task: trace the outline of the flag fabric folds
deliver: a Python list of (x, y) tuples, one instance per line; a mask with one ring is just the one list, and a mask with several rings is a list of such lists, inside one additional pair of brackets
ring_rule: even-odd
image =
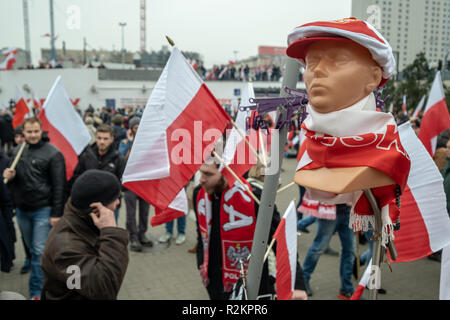
[(178, 211), (179, 215), (186, 214), (179, 209), (187, 210), (187, 204), (183, 197), (183, 189), (214, 147), (230, 119), (228, 115), (209, 90), (196, 72), (178, 49), (174, 47), (167, 63), (149, 98), (122, 178), (123, 185), (163, 212), (171, 212), (163, 217), (153, 217), (151, 223), (155, 225), (167, 222), (178, 216), (172, 210)]
[(30, 111), (30, 110), (19, 88), (16, 85), (15, 102), (15, 109), (14, 116), (12, 121), (12, 125), (14, 129), (18, 127), (17, 126), (21, 125), (24, 120)]
[[(239, 177), (240, 177), (245, 173), (253, 166), (257, 164), (257, 160), (255, 155), (249, 147), (242, 136), (243, 134), (256, 152), (258, 148), (258, 132), (252, 129), (248, 133), (246, 129), (246, 120), (248, 115), (247, 111), (238, 110), (235, 123), (236, 127), (233, 126), (227, 139), (222, 158), (223, 158), (225, 164)], [(255, 97), (252, 83), (246, 83), (242, 90), (240, 106), (251, 106), (249, 99)], [(227, 180), (229, 185), (233, 185), (235, 183), (235, 179), (224, 166), (222, 163), (219, 169)]]
[(437, 71), (434, 81), (432, 85), (421, 123), (419, 134), (419, 138), (425, 146), (425, 147), (432, 157), (433, 156), (436, 148), (437, 136), (442, 132), (450, 127), (450, 116), (447, 108), (443, 86), (441, 78), (440, 71)]
[(425, 95), (423, 95), (416, 108), (411, 118), (413, 119), (418, 117), (420, 112), (422, 109), (424, 105), (425, 101)]
[(409, 154), (411, 161), (411, 167), (406, 186), (401, 198), (400, 219), (400, 229), (394, 232), (394, 241), (398, 255), (396, 262), (406, 262), (420, 259), (449, 245), (450, 245), (450, 219), (447, 213), (446, 204), (446, 197), (443, 186), (443, 179), (432, 158), (417, 137), (412, 128), (410, 123), (406, 122), (398, 127), (401, 143), (405, 150)]
[(441, 265), (440, 286), (440, 300), (450, 300), (450, 246), (448, 246), (443, 249), (441, 259)]
[(289, 300), (293, 294), (295, 283), (297, 256), (297, 218), (296, 207), (293, 201), (291, 201), (281, 221), (274, 234), (273, 238), (277, 240), (276, 265), (276, 282), (277, 300)]
[(80, 116), (73, 107), (69, 99), (65, 89), (61, 81), (61, 76), (58, 76), (50, 91), (38, 116), (42, 123), (43, 131), (48, 131), (48, 135), (50, 139), (50, 143), (57, 147), (62, 153), (65, 159), (66, 169), (66, 178), (70, 179), (78, 162), (78, 155), (83, 151), (90, 141), (91, 137), (88, 130)]

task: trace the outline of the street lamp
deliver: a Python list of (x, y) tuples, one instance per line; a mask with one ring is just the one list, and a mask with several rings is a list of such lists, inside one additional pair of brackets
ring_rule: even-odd
[(122, 31), (122, 67), (124, 70), (125, 56), (124, 39), (124, 27), (127, 25), (126, 22), (119, 22), (119, 26), (121, 27)]

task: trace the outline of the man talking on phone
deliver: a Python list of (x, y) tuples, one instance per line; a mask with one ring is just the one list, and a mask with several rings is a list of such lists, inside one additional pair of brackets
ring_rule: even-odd
[(60, 221), (51, 231), (48, 237), (41, 262), (44, 275), (44, 285), (41, 298), (50, 300), (73, 299), (113, 300), (117, 298), (128, 264), (128, 252), (127, 247), (129, 239), (128, 232), (124, 229), (117, 227), (114, 211), (118, 205), (121, 188), (120, 182), (114, 174), (102, 170), (92, 169), (84, 172), (75, 182), (64, 210), (64, 214)]

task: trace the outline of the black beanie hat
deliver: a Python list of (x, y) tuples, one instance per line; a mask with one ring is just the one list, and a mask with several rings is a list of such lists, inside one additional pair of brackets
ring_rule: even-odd
[(71, 193), (71, 202), (74, 207), (82, 212), (89, 212), (91, 208), (89, 204), (96, 202), (100, 202), (105, 206), (119, 198), (121, 189), (121, 185), (117, 177), (112, 173), (96, 169), (92, 169), (86, 171), (78, 177), (73, 185)]

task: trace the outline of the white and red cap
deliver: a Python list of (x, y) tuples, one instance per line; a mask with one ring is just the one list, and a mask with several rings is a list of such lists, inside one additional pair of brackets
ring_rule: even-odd
[(288, 47), (286, 52), (289, 57), (299, 59), (302, 64), (306, 65), (305, 60), (306, 54), (309, 46), (313, 43), (320, 40), (339, 40), (346, 41), (350, 40), (368, 49), (371, 54), (373, 59), (379, 64), (382, 69), (382, 79), (379, 86), (382, 86), (392, 75), (395, 69), (395, 60), (393, 55), (391, 46), (384, 38), (373, 26), (366, 22), (352, 17), (333, 21), (321, 21), (309, 23), (297, 27), (288, 34)]

